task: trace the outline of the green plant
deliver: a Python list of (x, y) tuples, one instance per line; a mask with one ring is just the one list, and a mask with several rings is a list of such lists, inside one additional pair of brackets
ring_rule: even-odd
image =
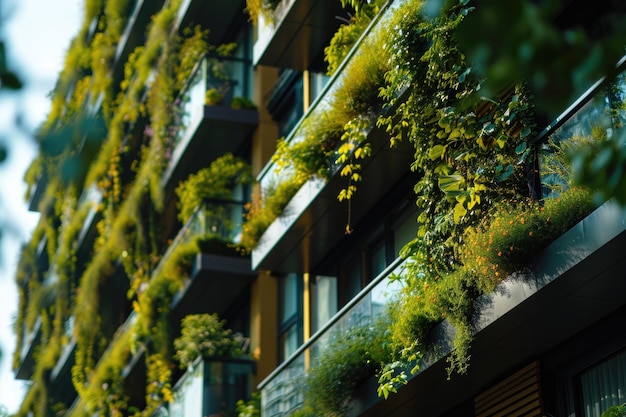
[(231, 108), (236, 109), (249, 109), (253, 110), (257, 108), (255, 103), (247, 97), (243, 97), (237, 96), (238, 97), (233, 97), (230, 104)]
[[(367, 2), (364, 6), (362, 1), (351, 1), (351, 6), (355, 9), (356, 13), (351, 17), (347, 23), (341, 25), (339, 29), (334, 34), (329, 44), (324, 50), (324, 60), (328, 63), (327, 72), (328, 76), (334, 74), (358, 39), (380, 9), (386, 0), (376, 0), (376, 1)], [(348, 1), (342, 0), (342, 5), (344, 8), (349, 6)]]
[(240, 333), (234, 333), (229, 329), (224, 328), (226, 322), (220, 319), (216, 314), (194, 314), (185, 316), (181, 322), (181, 334), (178, 338), (174, 339), (175, 359), (179, 362), (181, 369), (188, 369), (198, 357), (209, 358), (218, 357), (241, 357), (244, 353), (242, 349), (244, 338)]
[[(390, 342), (401, 354), (398, 361), (406, 367), (410, 366), (428, 346), (430, 329), (443, 319), (450, 320), (457, 330), (453, 343), (454, 349), (449, 358), (449, 372), (465, 372), (469, 363), (469, 350), (474, 331), (474, 302), (480, 295), (492, 293), (498, 284), (509, 275), (522, 269), (533, 256), (587, 215), (596, 207), (590, 192), (579, 189), (569, 189), (558, 198), (546, 200), (543, 205), (529, 201), (496, 204), (480, 224), (466, 229), (461, 240), (463, 244), (456, 245), (455, 266), (452, 270), (439, 268), (435, 259), (427, 255), (427, 251), (414, 247), (404, 272), (398, 278), (404, 285), (398, 299), (390, 308)], [(382, 387), (398, 374), (390, 371), (378, 384)]]
[(208, 166), (191, 175), (176, 188), (176, 193), (178, 197), (179, 219), (182, 223), (186, 223), (195, 210), (200, 204), (208, 199), (229, 200), (233, 200), (233, 190), (237, 184), (245, 185), (250, 183), (252, 179), (250, 166), (244, 161), (228, 153), (216, 159)]
[(207, 89), (205, 96), (205, 105), (209, 106), (213, 106), (220, 105), (222, 102), (224, 98), (223, 94), (222, 94), (215, 88), (209, 88), (211, 89)]
[(385, 322), (381, 321), (372, 325), (360, 327), (353, 327), (346, 331), (335, 334), (333, 339), (325, 346), (321, 350), (307, 376), (305, 394), (306, 401), (305, 408), (313, 411), (315, 416), (338, 416), (345, 415), (349, 408), (349, 399), (359, 385), (364, 381), (377, 373), (381, 364), (389, 361), (391, 354), (384, 335), (386, 326)]
[(236, 409), (237, 417), (261, 417), (261, 412), (260, 408), (261, 404), (261, 395), (259, 391), (256, 391), (252, 393), (250, 400), (246, 401), (242, 399), (238, 400), (236, 404)]
[(240, 244), (248, 252), (254, 248), (265, 231), (280, 214), (295, 194), (302, 186), (307, 179), (303, 177), (291, 177), (291, 178), (281, 181), (280, 184), (265, 191), (266, 195), (262, 203), (256, 204), (249, 204)]
[(613, 406), (604, 411), (601, 415), (601, 417), (621, 417), (626, 416), (626, 404), (623, 404), (619, 405)]
[(246, 9), (245, 9), (249, 16), (250, 20), (255, 24), (257, 23), (259, 17), (263, 16), (266, 20), (273, 21), (273, 12), (281, 0), (246, 0)]

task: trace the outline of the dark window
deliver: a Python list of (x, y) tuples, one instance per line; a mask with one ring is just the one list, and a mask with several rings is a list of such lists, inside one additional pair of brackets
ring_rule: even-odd
[(296, 274), (288, 274), (279, 278), (279, 328), (278, 341), (279, 361), (283, 361), (293, 354), (298, 347), (302, 344), (303, 337), (302, 326), (302, 298), (303, 290), (301, 277)]

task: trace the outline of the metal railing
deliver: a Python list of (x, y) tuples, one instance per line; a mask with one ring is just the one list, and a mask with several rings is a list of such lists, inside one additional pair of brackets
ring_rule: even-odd
[(397, 281), (389, 278), (400, 273), (405, 263), (405, 259), (397, 258), (366, 287), (335, 315), (292, 355), (269, 375), (259, 386), (262, 397), (262, 415), (268, 417), (285, 417), (301, 407), (304, 401), (304, 387), (302, 382), (308, 369), (316, 365), (320, 354), (326, 346), (341, 337), (349, 329), (371, 325), (386, 312), (388, 305), (399, 292), (401, 284)]

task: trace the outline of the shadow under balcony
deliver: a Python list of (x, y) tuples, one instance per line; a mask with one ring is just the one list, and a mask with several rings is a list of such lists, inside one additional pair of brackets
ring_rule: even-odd
[(32, 329), (28, 332), (25, 327), (23, 330), (24, 336), (23, 338), (22, 349), (20, 353), (20, 360), (19, 365), (15, 371), (15, 379), (28, 380), (32, 378), (34, 372), (35, 360), (35, 351), (41, 342), (42, 334), (42, 326), (41, 317), (38, 317)]
[(174, 138), (170, 158), (162, 179), (163, 188), (171, 190), (190, 174), (208, 165), (218, 157), (228, 152), (236, 154), (245, 148), (247, 139), (257, 126), (259, 119), (257, 109), (233, 108), (233, 97), (249, 97), (249, 80), (251, 68), (249, 61), (236, 58), (204, 56), (194, 70), (186, 86), (176, 101), (179, 109), (179, 126)]
[(145, 41), (145, 29), (151, 22), (152, 17), (160, 10), (164, 3), (164, 0), (134, 0), (133, 4), (129, 13), (125, 28), (118, 41), (113, 62), (113, 85), (118, 85), (124, 77), (124, 66), (130, 54), (137, 46), (142, 45)]
[(322, 59), (323, 51), (342, 22), (337, 16), (348, 16), (347, 12), (342, 8), (340, 2), (323, 0), (282, 0), (273, 12), (272, 21), (267, 21), (261, 17), (258, 22), (259, 34), (253, 48), (253, 59), (254, 65), (263, 65), (301, 70), (307, 70), (324, 71)]
[[(472, 342), (470, 367), (466, 375), (457, 375), (448, 380), (446, 356), (452, 351), (452, 340), (456, 329), (445, 319), (431, 331), (432, 348), (425, 352), (418, 373), (411, 377), (407, 385), (384, 401), (376, 395), (377, 381), (374, 377), (364, 381), (350, 399), (351, 408), (349, 416), (369, 416), (392, 415), (400, 417), (418, 415), (441, 415), (467, 401), (510, 372), (545, 354), (566, 341), (595, 326), (608, 333), (622, 325), (626, 317), (626, 303), (623, 296), (626, 288), (623, 272), (626, 267), (626, 210), (609, 201), (596, 210), (535, 256), (524, 271), (513, 274), (502, 282), (493, 294), (480, 297), (475, 304), (478, 312), (477, 329)], [(301, 382), (308, 369), (316, 364), (320, 352), (327, 350), (331, 341), (343, 338), (350, 329), (370, 325), (378, 315), (384, 313), (388, 302), (394, 299), (400, 283), (388, 279), (392, 272), (402, 272), (399, 258), (376, 278), (335, 316), (260, 384), (264, 417), (287, 417), (302, 406), (307, 389)]]
[(233, 0), (214, 2), (208, 2), (204, 0), (183, 0), (179, 9), (177, 17), (178, 27), (181, 28), (193, 27), (199, 25), (210, 30), (208, 37), (210, 43), (217, 45), (225, 42), (225, 38), (233, 28), (235, 22), (239, 19), (243, 20), (242, 10), (247, 6), (244, 0)]

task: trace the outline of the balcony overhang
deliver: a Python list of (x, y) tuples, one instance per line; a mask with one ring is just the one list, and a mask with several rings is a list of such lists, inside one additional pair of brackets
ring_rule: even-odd
[(39, 211), (39, 205), (42, 199), (48, 184), (48, 176), (44, 174), (39, 177), (35, 184), (31, 187), (31, 191), (29, 197), (29, 201), (28, 210), (34, 212)]
[(41, 342), (42, 334), (41, 325), (42, 325), (40, 316), (35, 323), (33, 329), (25, 338), (20, 356), (20, 362), (15, 372), (15, 379), (30, 380), (34, 374), (35, 358), (35, 352), (36, 348)]
[(180, 323), (181, 318), (188, 314), (215, 313), (222, 316), (231, 306), (253, 281), (257, 275), (251, 270), (249, 257), (234, 257), (214, 254), (198, 253), (195, 259), (192, 272), (184, 288), (176, 294), (171, 303), (172, 311), (172, 319), (174, 323)]
[[(263, 65), (301, 70), (310, 69), (323, 72), (321, 57), (323, 51), (342, 22), (337, 17), (346, 15), (339, 1), (317, 0), (283, 0), (278, 6), (274, 14), (274, 22), (265, 24), (259, 31), (259, 35), (253, 49), (253, 59), (254, 65)], [(320, 68), (315, 67), (316, 62)]]
[(62, 348), (61, 354), (55, 366), (50, 374), (51, 387), (55, 398), (69, 404), (76, 398), (77, 394), (72, 382), (72, 377), (71, 370), (75, 363), (76, 340), (74, 338)]
[[(623, 272), (626, 268), (626, 253), (623, 249), (626, 244), (626, 211), (608, 202), (539, 254), (530, 266), (530, 270), (508, 278), (494, 295), (479, 300), (479, 330), (472, 343), (470, 366), (467, 375), (453, 375), (449, 381), (446, 377), (447, 361), (440, 355), (429, 358), (422, 371), (404, 387), (384, 401), (375, 397), (376, 381), (367, 381), (358, 393), (352, 415), (367, 417), (391, 414), (400, 417), (418, 415), (442, 415), (472, 398), (487, 388), (533, 360), (544, 357), (568, 340), (581, 351), (618, 337), (626, 344), (626, 335), (622, 330), (626, 321), (626, 282), (623, 278)], [(449, 352), (452, 328), (444, 322), (434, 330), (434, 338), (443, 352)]]
[(218, 157), (229, 152), (236, 154), (243, 148), (245, 141), (255, 129), (258, 123), (258, 110), (235, 109), (225, 106), (204, 106), (204, 111), (201, 117), (191, 126), (186, 127), (186, 133), (174, 150), (162, 180), (162, 188), (167, 189), (173, 189), (191, 173), (195, 172), (201, 168), (207, 166)]
[(179, 8), (178, 23), (179, 28), (193, 27), (198, 24), (210, 29), (209, 36), (209, 41), (213, 44), (220, 44), (226, 41), (225, 37), (232, 28), (234, 23), (238, 18), (245, 22), (245, 17), (242, 11), (245, 7), (245, 1), (239, 0), (233, 0), (214, 2), (208, 2), (204, 0), (184, 0)]
[(164, 4), (164, 0), (137, 0), (135, 5), (129, 17), (124, 31), (120, 37), (115, 52), (113, 68), (113, 78), (116, 86), (124, 78), (124, 66), (131, 52), (139, 45), (143, 44), (146, 30), (150, 23), (153, 15), (157, 13)]
[[(341, 189), (347, 187), (347, 179), (336, 172), (326, 181), (316, 178), (310, 180), (303, 186), (289, 203), (279, 218), (273, 222), (260, 239), (258, 245), (252, 252), (252, 265), (254, 269), (282, 272), (307, 272), (325, 257), (332, 248), (345, 238), (348, 210), (347, 203), (338, 201), (337, 197)], [(374, 127), (369, 136), (373, 154), (362, 162), (362, 180), (358, 185), (351, 203), (351, 224), (355, 225), (397, 184), (404, 179), (412, 178), (410, 167), (414, 153), (412, 146), (405, 141), (390, 149), (385, 133)]]

